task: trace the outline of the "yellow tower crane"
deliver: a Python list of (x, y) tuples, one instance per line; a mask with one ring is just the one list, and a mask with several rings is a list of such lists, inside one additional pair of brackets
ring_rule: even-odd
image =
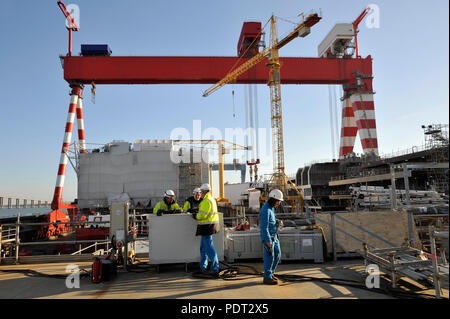
[[(271, 24), (270, 39), (270, 45), (266, 48), (227, 74), (224, 78), (208, 89), (203, 94), (204, 98), (228, 83), (235, 82), (238, 77), (256, 65), (267, 57), (268, 61), (266, 64), (269, 68), (269, 75), (268, 86), (270, 87), (271, 105), (272, 146), (273, 150), (273, 172), (272, 179), (273, 187), (280, 189), (286, 194), (288, 190), (288, 183), (298, 194), (287, 199), (301, 201), (301, 196), (299, 191), (285, 174), (283, 133), (280, 76), (280, 64), (278, 50), (297, 37), (304, 37), (308, 35), (311, 27), (321, 20), (321, 16), (316, 13), (311, 13), (305, 18), (303, 17), (303, 21), (295, 27), (293, 31), (279, 41), (278, 40), (275, 16), (272, 15), (270, 19)], [(292, 207), (294, 211), (294, 205)]]

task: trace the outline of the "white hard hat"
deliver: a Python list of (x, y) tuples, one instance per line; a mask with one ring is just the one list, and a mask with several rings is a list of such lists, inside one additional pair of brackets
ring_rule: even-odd
[(273, 198), (278, 200), (283, 201), (283, 193), (279, 190), (277, 189), (273, 189), (275, 190), (270, 191), (269, 196), (269, 198)]
[(197, 189), (196, 187), (193, 191), (194, 194), (202, 192), (201, 191), (201, 189), (197, 187)]
[(204, 184), (202, 184), (200, 188), (202, 191), (210, 191), (211, 189), (211, 188), (210, 184), (206, 183)]
[(165, 197), (174, 197), (175, 195), (174, 191), (169, 189), (170, 190), (166, 190), (166, 192), (164, 194)]

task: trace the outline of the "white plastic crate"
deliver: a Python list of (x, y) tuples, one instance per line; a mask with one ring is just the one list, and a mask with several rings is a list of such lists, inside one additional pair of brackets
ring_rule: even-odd
[[(315, 263), (323, 262), (322, 232), (316, 230), (309, 230), (311, 231), (300, 230), (294, 227), (284, 227), (279, 230), (278, 237), (280, 242), (281, 256), (281, 260), (314, 260)], [(260, 237), (260, 232), (259, 228), (255, 228), (245, 231), (237, 231), (231, 228), (227, 228), (225, 235), (225, 257), (228, 262), (233, 262), (237, 259), (263, 259), (263, 246)]]
[(318, 230), (299, 230), (295, 228), (287, 228), (280, 230), (278, 235), (280, 243), (281, 253), (281, 260), (314, 260), (315, 263), (320, 263), (324, 261), (323, 258), (322, 233)]
[(237, 231), (232, 228), (227, 228), (225, 235), (225, 257), (227, 261), (232, 262), (236, 259), (247, 259), (256, 258), (263, 259), (263, 248), (262, 243), (260, 237), (260, 232), (258, 228), (251, 228), (250, 230), (242, 231)]

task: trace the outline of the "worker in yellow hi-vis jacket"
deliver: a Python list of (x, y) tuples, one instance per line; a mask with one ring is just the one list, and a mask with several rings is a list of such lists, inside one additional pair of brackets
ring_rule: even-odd
[(187, 199), (183, 207), (183, 212), (186, 213), (197, 213), (199, 205), (202, 199), (201, 198), (201, 191), (198, 187), (193, 190), (193, 196), (192, 196), (188, 198)]
[(197, 227), (196, 236), (201, 236), (200, 255), (201, 255), (200, 268), (201, 272), (207, 273), (208, 259), (212, 262), (209, 274), (215, 278), (219, 278), (219, 263), (217, 254), (213, 242), (212, 235), (220, 231), (219, 219), (216, 201), (211, 195), (211, 186), (208, 184), (204, 184), (200, 187), (202, 200), (199, 205), (198, 213), (192, 215), (197, 221)]
[(153, 214), (158, 214), (156, 215), (160, 216), (165, 213), (181, 213), (182, 211), (175, 198), (175, 194), (173, 190), (167, 190), (164, 195), (164, 199), (156, 204), (156, 205), (153, 210)]

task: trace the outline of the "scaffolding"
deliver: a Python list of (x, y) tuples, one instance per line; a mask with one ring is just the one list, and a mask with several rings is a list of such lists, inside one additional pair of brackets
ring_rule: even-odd
[[(449, 139), (448, 132), (449, 124), (432, 124), (430, 125), (422, 125), (422, 129), (424, 130), (425, 144), (425, 148), (429, 150), (428, 161), (436, 163), (448, 162), (448, 153)], [(427, 170), (427, 177), (429, 181), (429, 187), (435, 191), (447, 194), (449, 193), (449, 168), (443, 169), (432, 168)]]

